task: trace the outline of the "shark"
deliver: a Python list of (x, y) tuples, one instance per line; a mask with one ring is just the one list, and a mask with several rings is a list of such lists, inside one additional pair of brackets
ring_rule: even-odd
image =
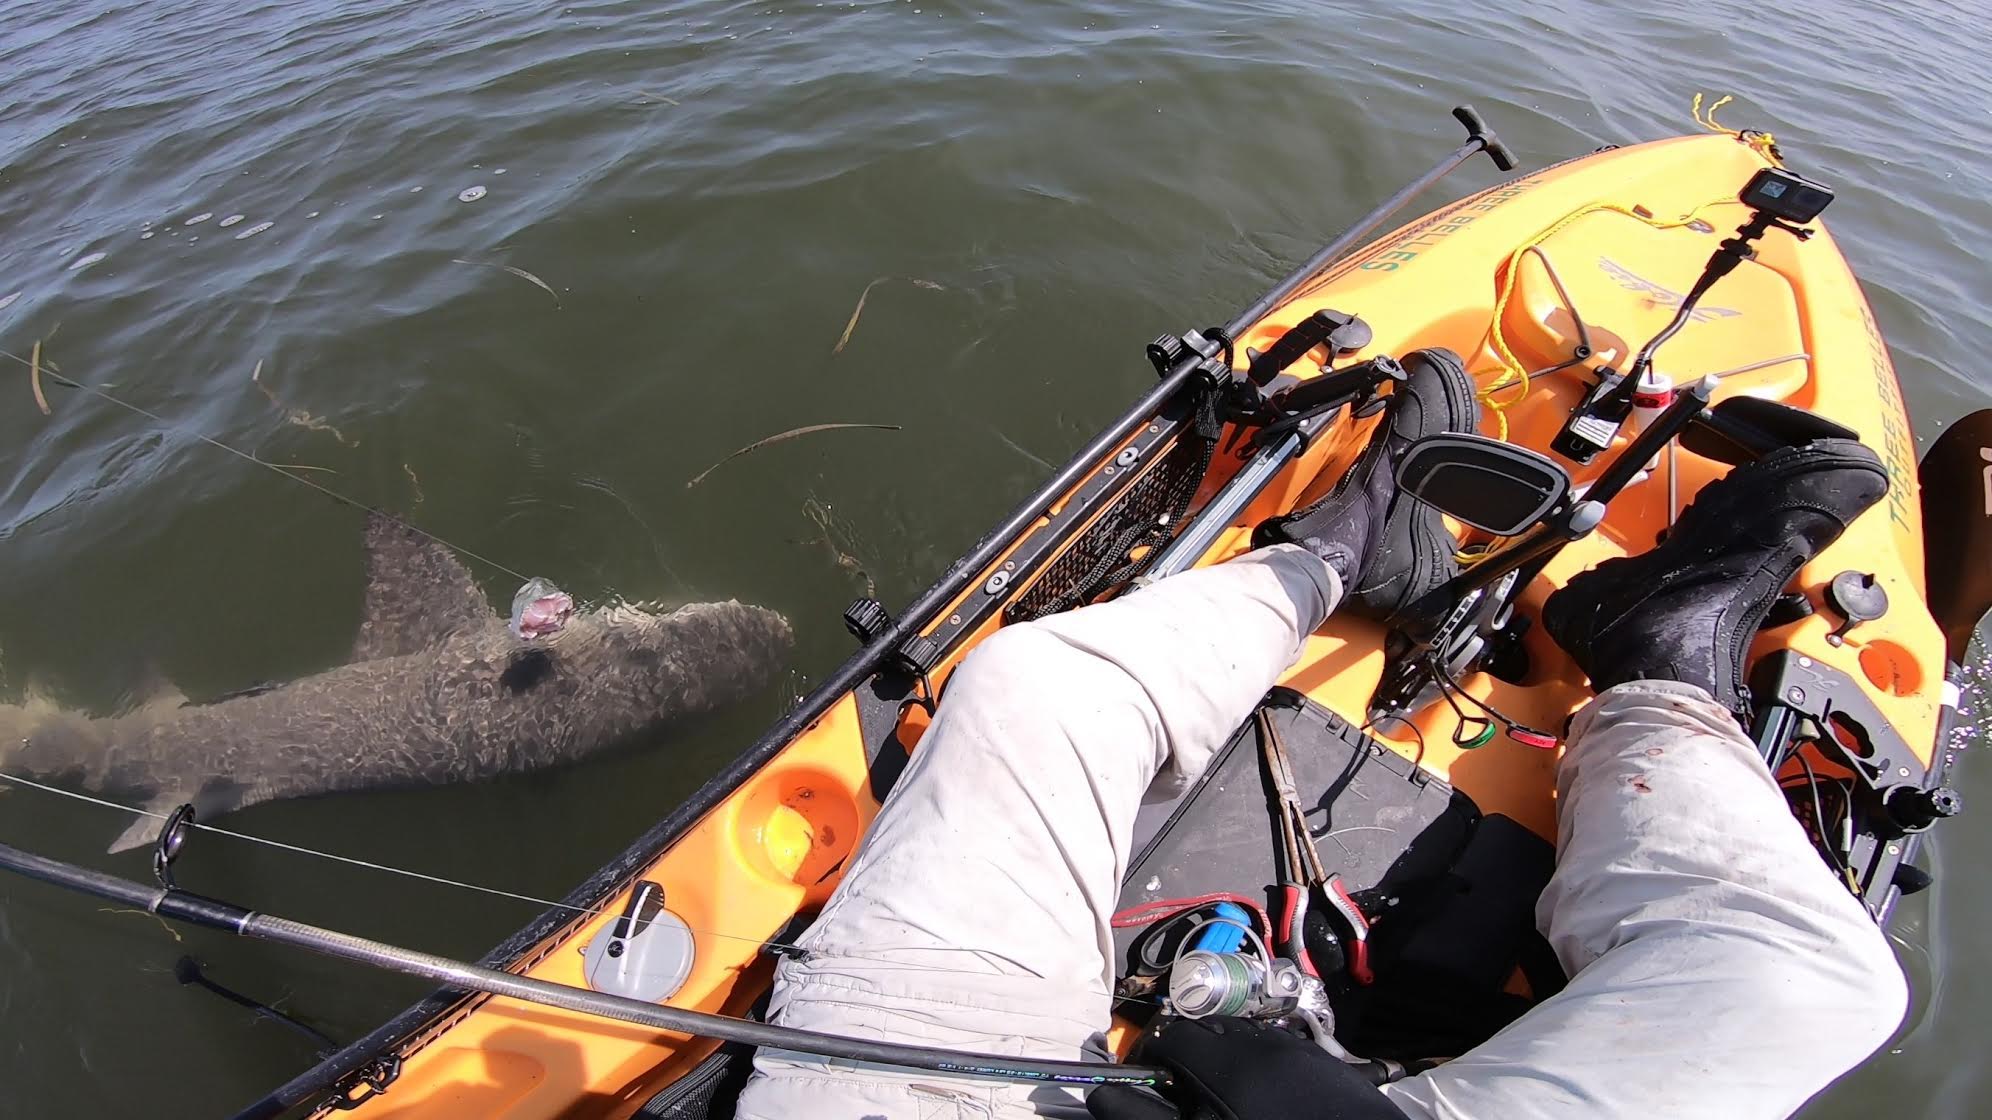
[[(0, 704), (0, 771), (92, 793), (159, 814), (190, 803), (201, 822), (256, 803), (334, 793), (472, 782), (574, 762), (681, 719), (743, 700), (769, 685), (787, 665), (794, 638), (788, 620), (773, 610), (736, 601), (691, 603), (668, 611), (634, 603), (603, 607), (545, 618), (545, 599), (523, 629), (498, 615), (461, 561), (443, 544), (384, 514), (369, 513), (364, 535), (367, 585), (362, 619), (349, 661), (321, 673), (196, 703), (169, 689), (121, 714), (97, 717), (30, 695), (19, 704)], [(162, 822), (142, 815), (109, 846), (113, 853), (153, 842)]]

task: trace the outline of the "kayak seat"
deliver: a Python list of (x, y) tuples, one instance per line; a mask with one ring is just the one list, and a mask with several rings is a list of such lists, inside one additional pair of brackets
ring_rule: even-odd
[[(1503, 312), (1502, 329), (1510, 347), (1530, 372), (1570, 360), (1581, 337), (1573, 311), (1589, 334), (1592, 348), (1622, 370), (1640, 346), (1668, 323), (1705, 262), (1742, 212), (1740, 207), (1712, 207), (1705, 221), (1664, 229), (1615, 210), (1587, 212), (1521, 255), (1514, 290)], [(1793, 285), (1784, 276), (1757, 261), (1747, 261), (1700, 302), (1692, 318), (1663, 351), (1655, 367), (1678, 383), (1806, 352)], [(1730, 391), (1779, 400), (1799, 392), (1807, 381), (1809, 362), (1790, 361), (1739, 374), (1725, 383)]]

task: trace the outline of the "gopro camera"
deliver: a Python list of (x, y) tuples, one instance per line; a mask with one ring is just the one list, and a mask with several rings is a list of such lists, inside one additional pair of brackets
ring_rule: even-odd
[(1802, 224), (1815, 219), (1835, 197), (1831, 189), (1784, 169), (1767, 166), (1755, 174), (1740, 193), (1739, 199), (1746, 205), (1789, 223)]

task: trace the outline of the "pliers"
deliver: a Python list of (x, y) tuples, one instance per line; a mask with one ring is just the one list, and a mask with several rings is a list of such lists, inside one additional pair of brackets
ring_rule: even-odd
[(1350, 976), (1364, 986), (1373, 982), (1367, 951), (1368, 920), (1339, 875), (1327, 871), (1305, 820), (1284, 739), (1268, 710), (1262, 706), (1256, 714), (1266, 772), (1276, 800), (1281, 847), (1274, 919), (1275, 951), (1295, 961), (1307, 975), (1321, 978), (1305, 943), (1304, 926), (1311, 895), (1318, 889), (1343, 928)]

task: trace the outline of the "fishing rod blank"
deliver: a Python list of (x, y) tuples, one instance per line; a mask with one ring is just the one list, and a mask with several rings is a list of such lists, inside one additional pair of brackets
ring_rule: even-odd
[(1160, 1087), (1170, 1084), (1170, 1074), (1158, 1068), (1102, 1062), (1039, 1060), (898, 1044), (789, 1028), (647, 1002), (539, 980), (257, 912), (178, 889), (154, 887), (0, 844), (0, 868), (70, 890), (135, 907), (163, 918), (286, 945), (455, 987), (643, 1026), (781, 1050), (899, 1067), (1027, 1082)]

